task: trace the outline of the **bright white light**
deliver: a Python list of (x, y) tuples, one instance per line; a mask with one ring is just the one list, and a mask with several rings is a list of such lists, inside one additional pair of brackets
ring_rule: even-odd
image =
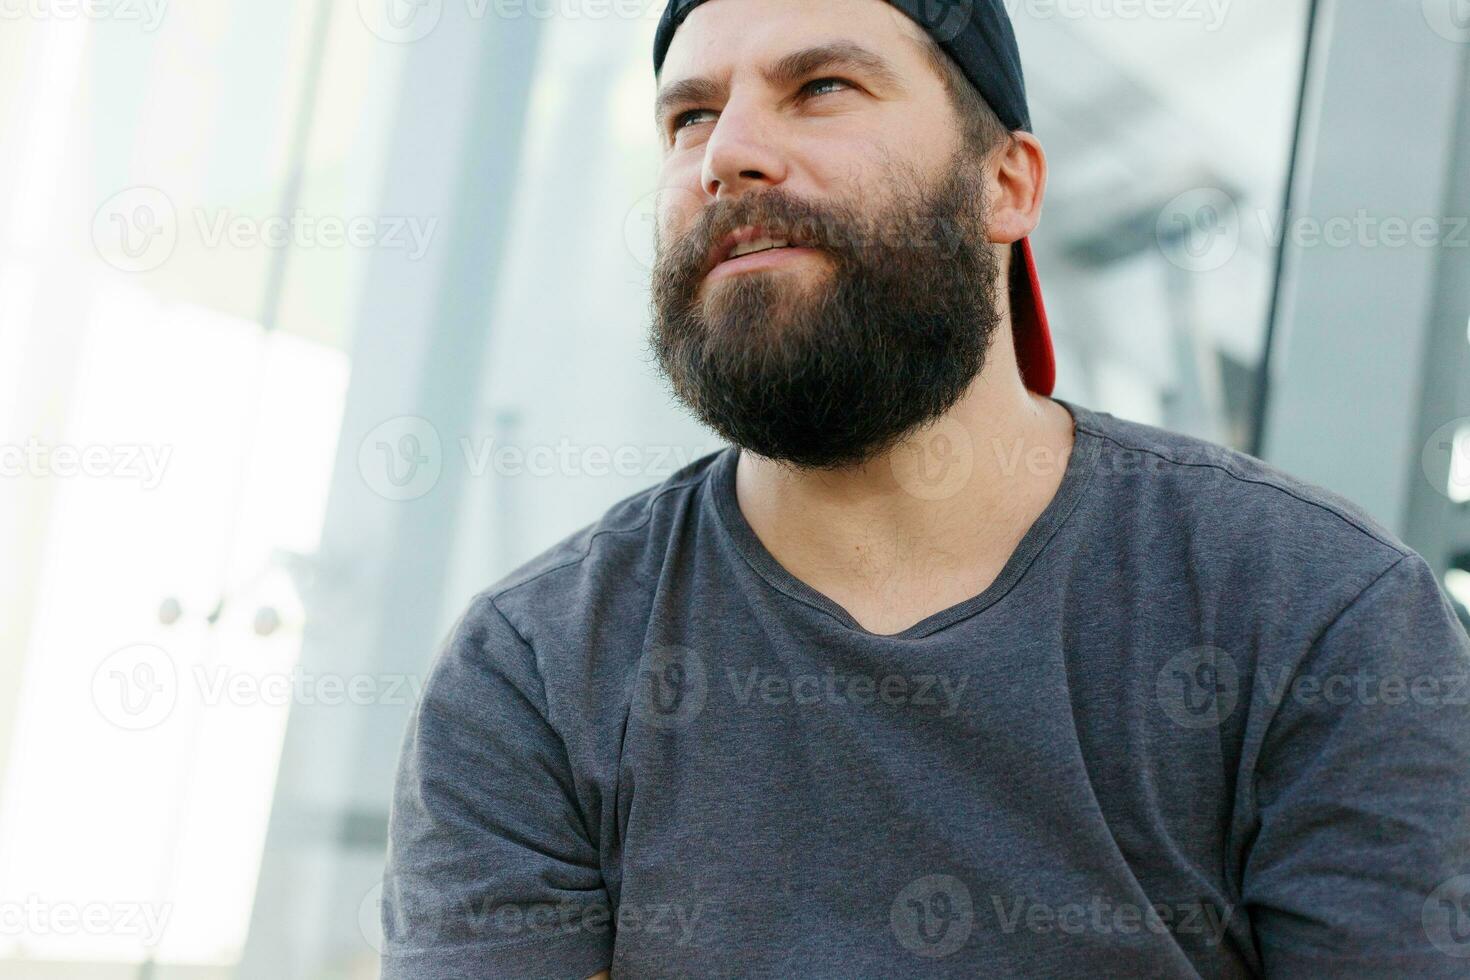
[(15, 403), (20, 385), (22, 358), (35, 303), (38, 274), (36, 268), (24, 265), (0, 269), (0, 440), (10, 438)]
[(1452, 501), (1458, 504), (1470, 502), (1470, 423), (1462, 426), (1456, 431), (1451, 448), (1451, 463), (1447, 489), (1447, 493)]
[(1452, 569), (1446, 573), (1445, 583), (1447, 590), (1463, 605), (1470, 609), (1470, 572), (1457, 569)]
[[(116, 287), (101, 294), (78, 366), (76, 388), (64, 441), (74, 447), (139, 447), (166, 464), (153, 487), (125, 472), (93, 479), (55, 476), (52, 521), (38, 592), (10, 764), (0, 798), (0, 902), (14, 908), (36, 898), (42, 915), (103, 906), (116, 911), (119, 926), (86, 934), (53, 930), (25, 937), (32, 958), (137, 962), (150, 952), (161, 962), (234, 963), (244, 942), (290, 702), (281, 699), (223, 696), (220, 677), (258, 681), (290, 675), (299, 654), (300, 628), (284, 628), (264, 639), (250, 629), (257, 608), (271, 606), (298, 625), (302, 612), (282, 574), (270, 574), (268, 561), (276, 549), (311, 553), (319, 537), (347, 373), (345, 356), (296, 337), (267, 338), (256, 324), (193, 307), (163, 304), (135, 287)], [(134, 661), (114, 661), (113, 653), (140, 647), (156, 649), (145, 680), (170, 677), (164, 687), (143, 686)], [(167, 702), (147, 726), (129, 713), (137, 695)], [(177, 598), (184, 618), (162, 626), (157, 611), (165, 598)], [(224, 613), (212, 629), (204, 619), (224, 596)]]
[(73, 106), (77, 87), (84, 74), (81, 65), (89, 36), (90, 22), (87, 18), (53, 18), (35, 26), (40, 39), (32, 65), (36, 73), (31, 90), (38, 93), (23, 131), (26, 135), (15, 144), (24, 155), (13, 199), (11, 246), (23, 254), (43, 250), (55, 221), (55, 202), (66, 148), (67, 126), (75, 117)]

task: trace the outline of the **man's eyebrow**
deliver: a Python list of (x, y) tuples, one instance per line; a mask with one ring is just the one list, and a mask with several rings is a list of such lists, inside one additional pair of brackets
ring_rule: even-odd
[[(786, 54), (761, 70), (762, 79), (773, 87), (783, 87), (819, 71), (843, 70), (866, 74), (893, 88), (903, 88), (899, 73), (881, 56), (854, 42), (837, 41), (806, 48)], [(717, 101), (727, 93), (728, 84), (706, 77), (692, 77), (673, 82), (661, 89), (655, 101), (655, 121), (662, 121), (672, 106)]]

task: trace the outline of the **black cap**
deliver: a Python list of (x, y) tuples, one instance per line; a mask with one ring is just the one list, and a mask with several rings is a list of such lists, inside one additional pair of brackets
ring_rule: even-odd
[[(887, 0), (923, 28), (958, 65), (1002, 121), (1012, 130), (1030, 130), (1030, 120), (1020, 56), (1009, 16), (1002, 0)], [(654, 69), (658, 73), (675, 32), (690, 12), (706, 0), (670, 0), (658, 25), (654, 45)]]

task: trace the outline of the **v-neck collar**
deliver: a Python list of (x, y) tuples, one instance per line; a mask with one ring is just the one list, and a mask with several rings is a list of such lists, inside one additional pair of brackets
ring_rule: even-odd
[(1101, 449), (1101, 440), (1093, 431), (1089, 410), (1054, 397), (1073, 416), (1075, 438), (1065, 473), (1055, 495), (1018, 544), (994, 581), (982, 592), (935, 613), (895, 634), (877, 634), (860, 625), (841, 605), (794, 576), (776, 560), (755, 533), (739, 507), (736, 486), (736, 472), (740, 449), (732, 446), (721, 452), (710, 474), (711, 498), (719, 519), (747, 563), (774, 588), (789, 597), (825, 613), (852, 630), (867, 637), (896, 640), (923, 637), (984, 611), (1007, 594), (1018, 582), (1073, 511), (1094, 472)]

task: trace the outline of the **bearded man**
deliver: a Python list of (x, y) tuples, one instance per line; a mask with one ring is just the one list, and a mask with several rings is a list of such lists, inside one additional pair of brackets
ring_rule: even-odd
[(656, 33), (657, 121), (663, 152), (651, 344), (678, 398), (731, 445), (637, 495), (477, 596), (438, 656), (403, 746), (384, 889), (384, 977), (656, 977), (1462, 976), (1470, 963), (1470, 644), (1427, 562), (1348, 502), (1240, 453), (1054, 399), (1052, 346), (1028, 238), (1039, 221), (1048, 168), (1029, 121), (1017, 47), (1001, 0), (673, 0)]

